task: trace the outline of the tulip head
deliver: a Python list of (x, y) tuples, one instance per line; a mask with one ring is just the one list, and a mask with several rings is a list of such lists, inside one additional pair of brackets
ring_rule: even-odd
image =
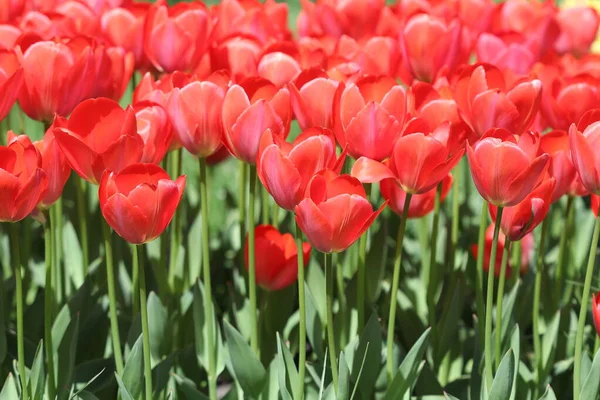
[(140, 162), (158, 164), (163, 160), (170, 147), (173, 136), (173, 130), (166, 110), (158, 104), (147, 101), (143, 101), (132, 105), (135, 112), (137, 132), (142, 139), (144, 143), (143, 153)]
[(600, 291), (592, 296), (592, 311), (594, 323), (595, 328), (598, 335), (600, 336)]
[(71, 173), (71, 168), (68, 161), (54, 137), (54, 129), (55, 125), (53, 124), (44, 135), (43, 140), (35, 142), (34, 144), (40, 153), (42, 160), (42, 168), (46, 174), (48, 181), (48, 188), (46, 194), (38, 206), (43, 209), (47, 209), (55, 203), (61, 195)]
[(572, 124), (569, 130), (569, 141), (573, 163), (580, 177), (583, 184), (588, 191), (594, 194), (600, 194), (600, 155), (596, 154), (600, 144), (600, 109), (596, 109), (588, 111), (584, 114), (577, 125)]
[[(402, 216), (407, 193), (400, 188), (394, 179), (384, 179), (380, 184), (380, 188), (383, 198), (387, 200), (391, 210)], [(407, 218), (420, 218), (428, 214), (434, 210), (437, 186), (428, 191), (420, 194), (412, 195), (409, 206)], [(441, 195), (440, 202), (444, 201), (452, 185), (453, 179), (450, 173), (442, 181)]]

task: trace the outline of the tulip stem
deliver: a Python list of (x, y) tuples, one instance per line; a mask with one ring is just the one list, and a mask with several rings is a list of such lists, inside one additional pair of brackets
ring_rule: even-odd
[(333, 323), (333, 292), (334, 288), (333, 263), (333, 257), (331, 253), (324, 253), (324, 265), (326, 285), (326, 297), (327, 319), (327, 328), (328, 344), (331, 367), (331, 371), (333, 380), (334, 390), (337, 396), (338, 388), (338, 371), (336, 355), (337, 353), (335, 343), (335, 333)]
[(200, 178), (200, 200), (202, 231), (202, 246), (203, 280), (206, 298), (204, 302), (204, 308), (205, 318), (207, 322), (207, 340), (209, 344), (208, 355), (208, 380), (210, 400), (217, 400), (216, 352), (215, 333), (213, 311), (212, 290), (210, 260), (209, 215), (208, 193), (207, 182), (207, 171), (206, 158), (199, 158)]
[(485, 253), (485, 234), (487, 226), (488, 204), (484, 199), (482, 206), (479, 225), (478, 245), (478, 249), (476, 269), (476, 275), (477, 279), (476, 288), (476, 299), (478, 332), (479, 340), (483, 340), (485, 332), (485, 327), (484, 323), (485, 319), (485, 312), (483, 294), (484, 257)]
[(581, 305), (576, 336), (574, 361), (573, 392), (573, 400), (579, 400), (580, 384), (581, 359), (583, 350), (583, 336), (587, 313), (587, 308), (590, 295), (592, 278), (595, 264), (598, 241), (600, 234), (600, 217), (597, 217), (590, 247), (589, 257), (586, 272), (583, 291), (581, 299)]
[(132, 291), (133, 295), (132, 304), (132, 318), (135, 318), (140, 309), (140, 295), (139, 297), (140, 289), (139, 264), (138, 259), (139, 256), (138, 251), (138, 245), (131, 245), (132, 257)]
[[(358, 291), (357, 301), (358, 332), (360, 334), (364, 328), (365, 314), (366, 286), (366, 256), (368, 237), (368, 230), (359, 238), (359, 259), (357, 275), (357, 293)], [(367, 199), (370, 199), (371, 193), (371, 184), (366, 184), (365, 188)]]
[[(460, 208), (460, 197), (459, 199), (460, 188), (459, 181), (461, 174), (460, 172), (455, 175), (452, 191), (452, 210), (451, 233), (451, 239), (450, 248), (447, 266), (451, 268), (450, 272), (452, 277), (454, 278), (455, 258), (456, 253), (456, 249), (458, 245), (459, 230), (459, 226), (460, 218), (459, 220)], [(463, 163), (459, 163), (458, 169), (464, 168), (462, 164)]]
[(106, 262), (107, 284), (109, 303), (109, 313), (111, 329), (111, 336), (115, 361), (116, 370), (118, 375), (122, 377), (123, 369), (123, 361), (117, 313), (117, 307), (114, 271), (114, 264), (111, 240), (111, 229), (105, 221), (102, 223), (103, 229)]
[(496, 325), (495, 348), (495, 369), (499, 367), (501, 358), (502, 332), (502, 324), (503, 302), (506, 278), (506, 272), (508, 261), (510, 254), (511, 242), (507, 237), (505, 240), (504, 249), (502, 257), (498, 288), (496, 302), (497, 306), (496, 311)]
[(83, 271), (83, 275), (87, 277), (87, 273), (89, 265), (89, 247), (87, 221), (88, 217), (87, 215), (86, 182), (83, 178), (76, 177), (76, 191), (77, 211), (79, 222), (82, 255)]
[(554, 292), (552, 297), (554, 302), (554, 309), (557, 309), (560, 305), (562, 299), (564, 267), (567, 255), (567, 250), (570, 231), (572, 223), (573, 214), (571, 210), (573, 209), (574, 197), (572, 196), (568, 196), (563, 218), (564, 224), (564, 229), (562, 229), (559, 244), (559, 251), (557, 261), (554, 285)]
[(297, 395), (300, 396), (298, 400), (302, 400), (304, 396), (304, 382), (306, 365), (306, 322), (305, 299), (305, 284), (304, 261), (303, 247), (302, 238), (303, 240), (302, 232), (298, 224), (296, 222), (296, 244), (297, 250), (298, 274), (297, 278), (298, 282), (299, 319), (299, 343), (298, 388)]
[[(494, 229), (494, 233), (490, 257), (490, 261), (488, 270), (487, 289), (486, 297), (485, 320), (484, 351), (485, 349), (485, 372), (487, 383), (487, 387), (491, 388), (493, 377), (493, 367), (492, 334), (492, 311), (493, 305), (494, 283), (497, 248), (503, 211), (503, 207), (498, 207)], [(481, 246), (481, 252), (484, 253), (484, 248)]]
[(269, 213), (270, 209), (269, 204), (269, 194), (264, 187), (260, 186), (261, 196), (261, 223), (265, 225), (270, 223), (269, 222)]
[(432, 225), (430, 250), (429, 269), (429, 282), (427, 292), (427, 296), (429, 319), (430, 326), (432, 331), (435, 332), (436, 321), (435, 298), (435, 292), (437, 288), (437, 282), (436, 253), (437, 247), (439, 226), (440, 208), (442, 189), (442, 183), (440, 182), (437, 186), (434, 204), (434, 209)]
[(536, 275), (534, 289), (533, 312), (532, 317), (533, 337), (533, 341), (535, 357), (535, 368), (536, 384), (535, 391), (536, 393), (541, 384), (543, 378), (542, 351), (540, 331), (539, 326), (541, 289), (543, 276), (544, 266), (545, 239), (549, 224), (549, 218), (545, 218), (542, 223), (541, 234), (538, 245), (536, 265)]
[[(177, 270), (178, 266), (179, 250), (181, 239), (180, 235), (181, 229), (181, 218), (182, 210), (180, 209), (175, 211), (170, 229), (169, 264), (168, 268), (169, 274), (169, 285), (172, 292), (177, 293), (183, 285), (183, 276), (178, 276), (179, 271)], [(182, 150), (180, 149), (172, 151), (169, 157), (169, 175), (173, 178), (177, 177), (181, 174), (182, 154)]]
[(242, 267), (243, 269), (244, 259), (243, 252), (246, 233), (246, 210), (247, 206), (246, 201), (247, 173), (247, 164), (243, 161), (239, 160), (239, 189), (238, 193), (239, 201), (238, 203), (240, 231), (240, 244), (241, 262)]
[(50, 212), (55, 216), (55, 223), (51, 224), (55, 234), (55, 243), (53, 256), (56, 263), (55, 265), (53, 278), (55, 283), (52, 285), (54, 292), (55, 311), (63, 304), (62, 286), (62, 270), (61, 266), (63, 246), (63, 229), (64, 223), (63, 218), (63, 201), (61, 196), (56, 202)]
[(393, 371), (394, 366), (393, 359), (395, 324), (397, 304), (397, 294), (399, 285), (399, 281), (401, 269), (402, 253), (404, 236), (410, 203), (413, 194), (407, 193), (406, 196), (397, 235), (396, 248), (392, 286), (390, 294), (390, 306), (388, 322), (387, 341), (386, 372), (387, 370), (387, 384), (389, 389), (394, 376)]
[(257, 356), (260, 355), (258, 337), (257, 312), (256, 275), (255, 266), (255, 231), (254, 227), (255, 221), (255, 208), (257, 181), (256, 166), (250, 166), (250, 181), (249, 185), (248, 224), (247, 228), (248, 232), (249, 274), (249, 293), (251, 312), (251, 346)]
[(151, 362), (150, 339), (147, 304), (147, 298), (145, 272), (143, 261), (143, 254), (139, 254), (142, 249), (138, 245), (134, 245), (133, 252), (133, 268), (139, 270), (139, 299), (141, 315), (144, 368), (145, 394), (145, 399), (152, 399), (152, 373)]
[(521, 240), (512, 244), (511, 252), (512, 258), (512, 277), (511, 275), (512, 286), (516, 285), (517, 282), (520, 276), (521, 261), (522, 255), (522, 242)]
[(44, 328), (44, 335), (47, 373), (48, 395), (49, 399), (54, 399), (56, 395), (56, 389), (54, 369), (54, 354), (52, 336), (52, 327), (54, 303), (53, 295), (52, 282), (54, 258), (53, 257), (53, 246), (55, 241), (52, 222), (53, 222), (52, 211), (46, 214), (47, 220), (44, 226), (45, 263), (45, 268), (44, 309), (45, 309)]
[(15, 285), (17, 328), (17, 344), (18, 368), (22, 389), (22, 398), (28, 400), (29, 398), (25, 365), (24, 336), (24, 309), (23, 286), (21, 268), (19, 240), (19, 231), (17, 223), (11, 223), (10, 229), (11, 233), (11, 258), (13, 265), (15, 280)]

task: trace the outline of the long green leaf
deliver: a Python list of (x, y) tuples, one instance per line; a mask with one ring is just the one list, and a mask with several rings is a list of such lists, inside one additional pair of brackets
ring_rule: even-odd
[(148, 311), (148, 318), (150, 346), (151, 354), (154, 360), (159, 360), (162, 358), (164, 351), (166, 338), (168, 337), (167, 332), (167, 324), (168, 318), (167, 311), (156, 294), (152, 291), (148, 297), (147, 303)]
[(593, 361), (592, 365), (586, 378), (583, 382), (580, 392), (580, 399), (594, 399), (596, 398), (600, 388), (600, 349), (596, 354)]
[(350, 373), (349, 368), (346, 362), (346, 359), (342, 351), (339, 358), (339, 369), (338, 390), (336, 400), (349, 400), (350, 391)]
[(515, 360), (513, 351), (510, 348), (504, 357), (503, 357), (495, 376), (489, 391), (489, 400), (502, 400), (509, 399), (512, 390), (515, 372)]
[(78, 339), (79, 323), (79, 315), (77, 314), (74, 319), (71, 320), (59, 343), (57, 354), (55, 355), (57, 364), (57, 397), (59, 400), (68, 399), (70, 395), (75, 366), (76, 351)]
[(119, 389), (119, 393), (122, 399), (125, 400), (135, 400), (124, 383), (115, 371), (115, 376)]
[[(351, 378), (357, 384), (358, 390), (361, 395), (360, 398), (370, 398), (382, 366), (381, 353), (382, 340), (381, 333), (381, 328), (378, 321), (378, 316), (374, 313), (369, 319), (364, 329), (359, 341), (358, 347), (353, 357)], [(362, 368), (364, 362), (368, 367), (363, 373), (359, 382), (358, 376)]]
[(144, 382), (143, 355), (142, 335), (140, 335), (133, 346), (126, 359), (122, 379), (123, 383), (127, 388), (130, 394), (136, 399), (141, 395)]
[(43, 340), (40, 340), (34, 358), (29, 377), (29, 380), (28, 384), (29, 388), (29, 392), (32, 396), (34, 400), (42, 399), (44, 393), (45, 381), (46, 373), (45, 375), (44, 361)]
[(430, 328), (428, 328), (421, 336), (406, 355), (394, 377), (385, 396), (385, 400), (391, 400), (402, 399), (405, 394), (415, 383), (418, 377), (420, 364), (426, 350), (430, 333)]

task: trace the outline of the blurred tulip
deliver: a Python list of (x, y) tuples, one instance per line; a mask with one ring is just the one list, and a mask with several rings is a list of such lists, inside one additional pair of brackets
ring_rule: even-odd
[(135, 60), (135, 64), (138, 69), (148, 67), (149, 63), (145, 56), (143, 46), (145, 17), (151, 5), (150, 3), (134, 3), (125, 7), (112, 9), (103, 14), (101, 18), (101, 28), (103, 35), (113, 46), (122, 47), (125, 51), (133, 53)]
[[(400, 51), (397, 40), (387, 37), (375, 36), (364, 40), (358, 41), (348, 36), (343, 35), (338, 41), (335, 54), (329, 58), (329, 68), (337, 64), (341, 64), (343, 60), (347, 62), (356, 64), (363, 74), (368, 75), (385, 75), (393, 77), (398, 76), (401, 57)], [(335, 58), (341, 59), (334, 63)]]
[(464, 152), (464, 148), (460, 141), (460, 135), (456, 134), (452, 125), (447, 122), (430, 131), (428, 126), (424, 121), (417, 118), (412, 120), (407, 126), (403, 136), (396, 141), (390, 159), (383, 163), (364, 157), (359, 158), (352, 168), (352, 175), (364, 183), (378, 182), (390, 178), (404, 191), (413, 194), (423, 194), (436, 187), (449, 173), (460, 160)]
[(530, 127), (539, 109), (542, 85), (539, 80), (526, 81), (519, 83), (512, 88), (506, 86), (502, 72), (495, 67), (483, 64), (468, 67), (463, 71), (455, 84), (455, 97), (462, 117), (474, 132), (474, 140), (480, 137), (491, 128), (504, 128), (518, 135), (522, 133)]
[[(534, 247), (534, 237), (532, 233), (530, 233), (521, 238), (521, 258), (519, 267), (520, 275), (524, 275), (528, 269), (531, 260)], [(492, 244), (493, 243), (494, 225), (493, 223), (488, 226), (485, 232), (484, 259), (484, 269), (487, 273), (489, 270)], [(495, 267), (495, 276), (499, 277), (501, 269), (501, 263), (506, 237), (500, 230), (498, 240)], [(513, 269), (511, 258), (508, 259), (506, 273), (506, 277), (510, 277)], [(474, 258), (477, 258), (479, 249), (476, 243), (471, 248)]]
[(15, 47), (23, 32), (18, 28), (14, 26), (6, 24), (0, 24), (0, 50), (14, 50)]
[(140, 162), (158, 164), (162, 161), (170, 147), (173, 136), (173, 130), (166, 110), (158, 104), (147, 101), (143, 101), (132, 105), (135, 112), (137, 127), (137, 133), (142, 139), (144, 143), (143, 153)]
[(394, 145), (401, 132), (406, 115), (406, 92), (393, 78), (381, 76), (369, 76), (347, 85), (343, 91), (339, 100), (334, 106), (339, 112), (334, 114), (337, 119), (339, 115), (339, 124), (335, 131), (338, 141), (342, 147), (348, 146), (348, 152), (352, 157), (357, 158), (363, 156), (376, 161), (382, 161), (390, 156)]
[(344, 157), (337, 158), (335, 138), (330, 130), (322, 128), (309, 128), (301, 133), (292, 144), (287, 143), (279, 136), (274, 136), (270, 130), (266, 131), (261, 138), (257, 161), (257, 169), (258, 175), (265, 188), (273, 197), (276, 203), (284, 209), (292, 211), (295, 207), (304, 197), (309, 182), (314, 175), (324, 169), (331, 169), (338, 173), (343, 164)]
[(207, 48), (212, 23), (208, 11), (202, 2), (188, 3), (179, 3), (171, 7), (167, 6), (164, 1), (159, 1), (150, 8), (146, 17), (144, 32), (144, 52), (154, 67), (161, 72), (190, 71), (196, 67)]
[(70, 114), (78, 103), (89, 97), (92, 87), (95, 83), (94, 79), (90, 79), (95, 68), (92, 49), (89, 45), (84, 45), (83, 40), (76, 39), (62, 43), (45, 41), (36, 43), (29, 47), (20, 57), (23, 70), (24, 83), (18, 97), (19, 103), (24, 112), (32, 119), (49, 123), (53, 120), (55, 114), (66, 116)]
[(286, 138), (290, 127), (291, 111), (289, 91), (285, 88), (278, 89), (271, 83), (259, 78), (252, 78), (231, 86), (225, 95), (222, 114), (224, 133), (224, 144), (235, 157), (249, 164), (255, 164), (261, 136), (269, 128), (274, 136)]
[(369, 227), (384, 208), (386, 204), (375, 212), (366, 197), (365, 190), (358, 180), (348, 175), (338, 175), (330, 170), (324, 170), (312, 178), (308, 186), (305, 198), (295, 207), (296, 221), (314, 248), (324, 253), (339, 252), (351, 246)]
[[(407, 218), (420, 218), (428, 214), (433, 211), (435, 205), (435, 201), (437, 186), (428, 191), (420, 194), (415, 194), (411, 196)], [(383, 198), (387, 200), (390, 208), (399, 215), (402, 215), (406, 197), (406, 192), (399, 187), (394, 179), (383, 179), (380, 184), (381, 194)], [(448, 174), (442, 181), (441, 203), (444, 201), (451, 188), (453, 180), (452, 175)]]
[(55, 138), (53, 130), (55, 126), (53, 124), (45, 133), (43, 139), (34, 143), (40, 153), (42, 161), (42, 168), (47, 176), (48, 184), (48, 188), (46, 194), (40, 202), (39, 207), (46, 209), (53, 205), (61, 196), (64, 188), (71, 174), (71, 168), (67, 159), (60, 148)]
[(11, 23), (15, 21), (19, 17), (23, 11), (26, 1), (24, 0), (0, 0), (0, 23)]
[(181, 88), (188, 84), (192, 79), (190, 75), (182, 72), (177, 71), (173, 73), (164, 75), (159, 79), (155, 80), (150, 73), (146, 73), (134, 91), (133, 96), (133, 103), (144, 101), (150, 101), (158, 104), (162, 106), (166, 109), (168, 105), (168, 101), (171, 93), (175, 88)]
[(600, 194), (600, 155), (596, 152), (600, 145), (600, 109), (596, 109), (588, 111), (584, 114), (577, 125), (572, 124), (569, 130), (569, 142), (573, 163), (580, 177), (583, 184), (588, 191), (594, 194)]
[(54, 130), (55, 138), (68, 160), (74, 171), (84, 179), (94, 184), (98, 184), (105, 169), (117, 173), (129, 165), (140, 162), (144, 149), (144, 140), (137, 132), (135, 112), (130, 106), (124, 111), (115, 101), (105, 98), (85, 100), (75, 108), (68, 121), (61, 122)]
[(588, 53), (592, 44), (596, 40), (600, 22), (600, 18), (597, 11), (591, 7), (572, 7), (559, 9), (556, 17), (561, 31), (560, 35), (554, 44), (555, 50), (559, 53), (571, 53), (580, 56)]
[(135, 61), (134, 55), (119, 47), (114, 47), (106, 48), (100, 45), (95, 51), (97, 59), (96, 64), (97, 78), (92, 93), (91, 97), (107, 97), (116, 101), (121, 99), (134, 73)]
[[(255, 255), (256, 283), (266, 290), (274, 291), (283, 289), (296, 282), (298, 271), (298, 263), (297, 248), (294, 237), (288, 233), (282, 234), (274, 227), (270, 225), (258, 225), (255, 229)], [(303, 252), (304, 268), (306, 267), (310, 258), (311, 248), (310, 243), (303, 243), (302, 250)], [(248, 268), (248, 239), (246, 238), (244, 250), (246, 268)]]
[(13, 51), (7, 50), (0, 50), (0, 121), (4, 119), (8, 114), (13, 106), (21, 89), (23, 82), (22, 76), (23, 72), (20, 66), (19, 60), (17, 56)]
[(506, 207), (514, 206), (521, 202), (532, 191), (547, 168), (549, 156), (546, 154), (538, 155), (540, 139), (538, 134), (527, 132), (519, 136), (512, 134), (507, 129), (491, 129), (485, 133), (481, 139), (472, 146), (467, 143), (467, 154), (472, 175), (475, 185), (481, 196), (492, 205)]
[(476, 53), (478, 62), (491, 64), (503, 71), (507, 70), (519, 76), (524, 76), (528, 74), (531, 68), (538, 59), (539, 52), (533, 49), (531, 44), (526, 42), (520, 35), (508, 34), (501, 36), (497, 36), (492, 34), (484, 33), (479, 36), (476, 45)]
[(100, 21), (99, 16), (82, 1), (68, 0), (58, 5), (53, 11), (66, 17), (71, 23), (72, 33), (69, 37), (72, 37), (78, 35), (92, 37), (96, 37), (100, 31)]
[(48, 179), (42, 167), (42, 161), (40, 153), (27, 136), (21, 135), (12, 138), (7, 146), (0, 146), (0, 222), (16, 222), (22, 220), (34, 211), (36, 207), (44, 198), (48, 185)]
[(257, 65), (257, 72), (258, 76), (267, 79), (278, 87), (281, 87), (292, 81), (301, 72), (301, 68), (298, 61), (291, 56), (283, 52), (272, 52), (263, 55)]
[(64, 38), (71, 38), (75, 36), (77, 31), (77, 27), (75, 20), (64, 14), (58, 13), (53, 11), (44, 13), (39, 11), (30, 11), (25, 13), (20, 20), (18, 26), (20, 30), (24, 33), (37, 38), (35, 41), (44, 40), (52, 40), (59, 37)]
[(118, 172), (105, 171), (101, 180), (98, 194), (101, 211), (108, 224), (125, 240), (133, 244), (143, 244), (154, 240), (160, 236), (170, 222), (182, 197), (186, 182), (185, 176), (180, 176), (173, 182), (167, 173), (157, 165), (135, 163)]
[(592, 311), (595, 328), (596, 328), (596, 332), (600, 338), (600, 292), (599, 292), (592, 296)]
[[(449, 122), (455, 125), (464, 123), (459, 113), (458, 107), (453, 97), (449, 86), (446, 80), (440, 80), (433, 84), (415, 81), (409, 88), (407, 94), (407, 113), (413, 117), (419, 117), (427, 122), (430, 127), (436, 127), (446, 122)], [(468, 128), (465, 126), (465, 134)]]
[(259, 41), (251, 37), (237, 36), (232, 36), (212, 46), (210, 55), (211, 67), (213, 71), (224, 69), (230, 72), (236, 81), (243, 80), (244, 78), (257, 75), (258, 60), (262, 51), (262, 46)]

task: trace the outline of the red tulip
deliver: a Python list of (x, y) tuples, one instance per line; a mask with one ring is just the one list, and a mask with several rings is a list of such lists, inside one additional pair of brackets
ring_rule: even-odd
[(207, 80), (208, 81), (194, 81), (181, 88), (173, 88), (167, 106), (168, 113), (178, 139), (189, 152), (198, 157), (206, 157), (216, 152), (222, 145), (223, 134), (222, 115), (225, 93), (225, 88), (218, 84)]
[(214, 45), (211, 49), (210, 58), (212, 71), (216, 71), (222, 69), (230, 72), (236, 81), (242, 80), (247, 77), (258, 75), (257, 69), (258, 65), (258, 60), (262, 51), (262, 45), (258, 40), (252, 37), (238, 36), (232, 36)]
[(594, 323), (596, 330), (597, 333), (600, 337), (600, 292), (599, 292), (592, 296), (592, 311)]
[(113, 171), (117, 173), (127, 166), (140, 161), (144, 150), (144, 142), (142, 138), (137, 132), (135, 112), (130, 106), (124, 111), (114, 100), (103, 98), (85, 100), (75, 108), (68, 121), (62, 122), (54, 131), (56, 139), (74, 171), (84, 179), (94, 184), (98, 184), (105, 170)]
[(520, 136), (515, 135), (504, 129), (490, 129), (481, 139), (472, 146), (467, 143), (467, 154), (474, 182), (481, 196), (492, 205), (506, 207), (514, 206), (521, 202), (532, 191), (547, 168), (549, 156), (547, 154), (537, 155), (540, 141), (538, 134), (527, 132)]
[(83, 2), (74, 0), (68, 0), (55, 7), (54, 12), (65, 17), (70, 24), (72, 31), (70, 38), (78, 35), (92, 37), (96, 37), (99, 32), (100, 25), (99, 16)]
[[(517, 241), (523, 238), (527, 234), (533, 231), (543, 220), (546, 216), (550, 208), (551, 200), (555, 185), (554, 177), (546, 178), (524, 198), (525, 199), (513, 206), (505, 208), (502, 215), (501, 228), (504, 234), (512, 241)], [(492, 220), (496, 221), (497, 211), (497, 206), (490, 205), (489, 210)]]
[(185, 175), (180, 177), (173, 181), (163, 169), (154, 164), (132, 164), (118, 173), (105, 171), (101, 180), (98, 194), (101, 211), (108, 224), (124, 239), (133, 244), (143, 244), (154, 240), (160, 236), (170, 222), (182, 197), (186, 181)]
[(484, 33), (479, 36), (476, 45), (477, 61), (484, 63), (488, 63), (497, 67), (503, 71), (509, 71), (520, 76), (527, 75), (534, 64), (538, 59), (539, 51), (531, 44), (517, 34), (508, 34), (501, 36), (497, 36), (492, 34)]
[(145, 56), (143, 47), (144, 29), (145, 18), (151, 4), (147, 3), (135, 3), (126, 7), (120, 8), (115, 8), (104, 13), (101, 18), (101, 28), (103, 35), (112, 45), (121, 47), (125, 50), (134, 54), (136, 67), (141, 68), (147, 67), (149, 63)]
[(143, 101), (133, 105), (137, 123), (137, 133), (142, 139), (144, 143), (143, 153), (140, 162), (158, 164), (162, 161), (170, 147), (173, 136), (173, 130), (166, 110), (158, 104), (147, 101)]
[(295, 207), (296, 221), (313, 246), (318, 250), (326, 253), (343, 251), (353, 244), (369, 227), (384, 208), (385, 204), (375, 212), (366, 197), (365, 190), (358, 180), (348, 175), (338, 175), (330, 170), (325, 170), (313, 177), (308, 186), (305, 198)]
[(120, 100), (128, 86), (134, 72), (135, 60), (133, 53), (129, 53), (119, 47), (113, 47), (107, 48), (100, 46), (96, 49), (97, 65), (97, 78), (94, 88), (90, 97), (107, 97), (116, 101)]
[(405, 78), (406, 82), (415, 79), (428, 82), (434, 81), (439, 74), (452, 72), (458, 60), (461, 50), (461, 25), (459, 20), (455, 19), (448, 23), (443, 20), (427, 14), (417, 14), (409, 19), (401, 32), (399, 41), (407, 73)]
[(17, 222), (28, 216), (43, 199), (47, 191), (48, 179), (42, 167), (42, 160), (39, 152), (27, 136), (21, 135), (12, 139), (7, 146), (0, 146), (0, 222)]
[(588, 53), (592, 44), (596, 40), (600, 19), (598, 13), (593, 7), (572, 7), (570, 8), (560, 8), (556, 16), (561, 31), (560, 35), (554, 45), (557, 52), (562, 53), (573, 53), (576, 55), (583, 55)]
[(139, 84), (135, 89), (133, 95), (133, 103), (144, 101), (150, 101), (158, 104), (162, 106), (166, 109), (168, 105), (168, 100), (173, 89), (177, 88), (181, 88), (188, 84), (192, 79), (190, 75), (178, 71), (171, 74), (165, 74), (159, 80), (155, 80), (149, 72), (145, 74)]
[[(380, 184), (381, 196), (389, 202), (389, 206), (393, 211), (399, 215), (403, 214), (404, 205), (406, 197), (406, 192), (399, 187), (394, 179), (384, 179)], [(421, 194), (416, 194), (411, 197), (407, 218), (420, 218), (430, 213), (434, 209), (437, 186), (430, 190)], [(453, 180), (452, 175), (448, 174), (442, 181), (441, 203), (444, 201), (451, 188)]]
[(274, 136), (286, 137), (289, 132), (291, 113), (289, 91), (285, 88), (278, 89), (271, 83), (262, 79), (249, 79), (229, 87), (224, 99), (222, 116), (224, 131), (224, 144), (235, 157), (253, 165), (256, 161), (261, 136), (269, 128)]
[[(534, 245), (534, 238), (532, 233), (530, 233), (521, 238), (521, 258), (519, 267), (520, 275), (525, 274), (529, 266), (532, 256)], [(492, 243), (493, 245), (494, 224), (493, 223), (488, 226), (485, 233), (484, 256), (484, 269), (487, 273), (489, 271)], [(500, 230), (499, 234), (497, 246), (496, 260), (494, 269), (496, 277), (500, 276), (502, 258), (506, 239), (505, 235)], [(510, 277), (513, 269), (511, 258), (507, 262), (506, 277)], [(471, 248), (474, 257), (477, 258), (479, 249), (477, 244), (473, 244)]]
[(580, 180), (571, 158), (571, 151), (569, 145), (569, 137), (566, 131), (553, 131), (541, 136), (540, 141), (540, 153), (547, 153), (551, 159), (550, 165), (548, 171), (550, 176), (554, 178), (556, 182), (552, 197), (552, 202), (559, 200), (563, 195), (567, 194), (573, 196), (582, 196), (587, 193)]
[(395, 142), (400, 135), (406, 114), (406, 92), (393, 78), (380, 76), (381, 77), (366, 77), (347, 85), (342, 93), (338, 104), (333, 105), (339, 109), (339, 125), (336, 129), (336, 135), (341, 146), (348, 146), (348, 153), (354, 158), (365, 157), (378, 161), (382, 161), (390, 156)]
[(391, 178), (403, 191), (413, 194), (423, 194), (437, 186), (449, 173), (460, 160), (464, 152), (464, 148), (459, 144), (460, 136), (449, 122), (443, 124), (431, 131), (423, 120), (417, 118), (412, 120), (407, 126), (403, 136), (397, 140), (390, 159), (383, 163), (363, 157), (359, 158), (352, 168), (352, 175), (356, 177), (362, 182), (368, 183), (377, 182)]
[(196, 67), (203, 55), (207, 47), (212, 23), (208, 11), (202, 2), (180, 3), (171, 7), (166, 6), (162, 0), (154, 4), (148, 12), (145, 23), (144, 42), (144, 52), (154, 67), (162, 72), (185, 71), (190, 71)]
[(600, 109), (594, 109), (585, 113), (580, 120), (577, 126), (572, 124), (569, 130), (569, 142), (571, 150), (571, 154), (573, 162), (583, 184), (587, 190), (594, 194), (600, 194), (600, 156), (596, 152), (600, 143)]
[(6, 24), (0, 24), (0, 50), (13, 50), (15, 47), (23, 32), (18, 28), (14, 26)]
[(419, 117), (426, 121), (429, 126), (436, 127), (446, 122), (450, 122), (454, 125), (464, 123), (459, 113), (458, 107), (446, 80), (438, 80), (435, 84), (416, 81), (411, 86), (407, 93), (407, 108), (408, 114), (414, 117)]
[[(270, 225), (258, 225), (255, 229), (255, 253), (256, 281), (258, 285), (267, 290), (274, 291), (283, 289), (296, 281), (298, 272), (297, 247), (293, 236), (288, 233), (282, 234), (274, 227)], [(304, 256), (304, 267), (306, 267), (310, 258), (311, 248), (310, 243), (303, 243), (302, 249)], [(246, 268), (248, 268), (248, 240), (246, 239), (244, 250)]]
[(298, 61), (293, 57), (291, 55), (281, 51), (273, 51), (262, 55), (257, 65), (257, 72), (258, 76), (267, 79), (278, 87), (281, 87), (289, 83), (298, 76), (301, 71), (301, 67)]
[(20, 16), (23, 11), (26, 1), (24, 0), (0, 0), (0, 23), (10, 23), (15, 21), (18, 16)]
[(385, 75), (395, 77), (398, 75), (401, 56), (397, 40), (387, 37), (375, 36), (363, 41), (358, 41), (348, 36), (344, 35), (339, 40), (336, 47), (336, 52), (329, 58), (328, 63), (329, 69), (345, 62), (357, 66), (364, 75)]
[(19, 64), (18, 58), (14, 52), (9, 50), (0, 50), (0, 121), (4, 119), (7, 116), (15, 102), (23, 83), (22, 76), (22, 70)]
[(42, 168), (47, 176), (48, 186), (46, 194), (38, 205), (43, 208), (48, 208), (56, 202), (61, 197), (64, 188), (71, 174), (71, 168), (66, 158), (55, 139), (54, 132), (54, 125), (52, 125), (44, 135), (43, 140), (35, 142), (34, 144), (40, 153), (42, 160)]
[(23, 69), (24, 84), (18, 96), (19, 103), (24, 112), (31, 118), (40, 121), (51, 122), (56, 114), (60, 116), (67, 116), (72, 112), (76, 105), (88, 97), (95, 82), (91, 78), (95, 67), (93, 59), (94, 55), (90, 46), (83, 46), (83, 40), (77, 39), (62, 43), (45, 41), (32, 44), (20, 58)]
[(309, 182), (315, 174), (324, 169), (332, 169), (339, 173), (339, 170), (343, 164), (344, 157), (337, 158), (335, 138), (330, 130), (322, 128), (310, 128), (301, 133), (292, 144), (287, 143), (280, 137), (275, 135), (268, 129), (261, 138), (257, 161), (257, 170), (260, 180), (279, 206), (290, 211), (303, 199)]
[(320, 127), (332, 129), (334, 126), (334, 104), (336, 96), (341, 95), (344, 85), (333, 79), (329, 79), (325, 73), (319, 70), (306, 70), (299, 75), (289, 86), (291, 105), (295, 116), (302, 131), (311, 127)]
[(488, 65), (475, 65), (464, 69), (455, 85), (455, 98), (462, 116), (465, 121), (473, 130), (476, 136), (480, 137), (488, 130), (492, 128), (504, 128), (518, 135), (528, 129), (531, 125), (538, 112), (541, 96), (541, 90), (542, 86), (540, 80), (524, 81), (511, 88), (506, 86), (502, 72), (495, 67)]

